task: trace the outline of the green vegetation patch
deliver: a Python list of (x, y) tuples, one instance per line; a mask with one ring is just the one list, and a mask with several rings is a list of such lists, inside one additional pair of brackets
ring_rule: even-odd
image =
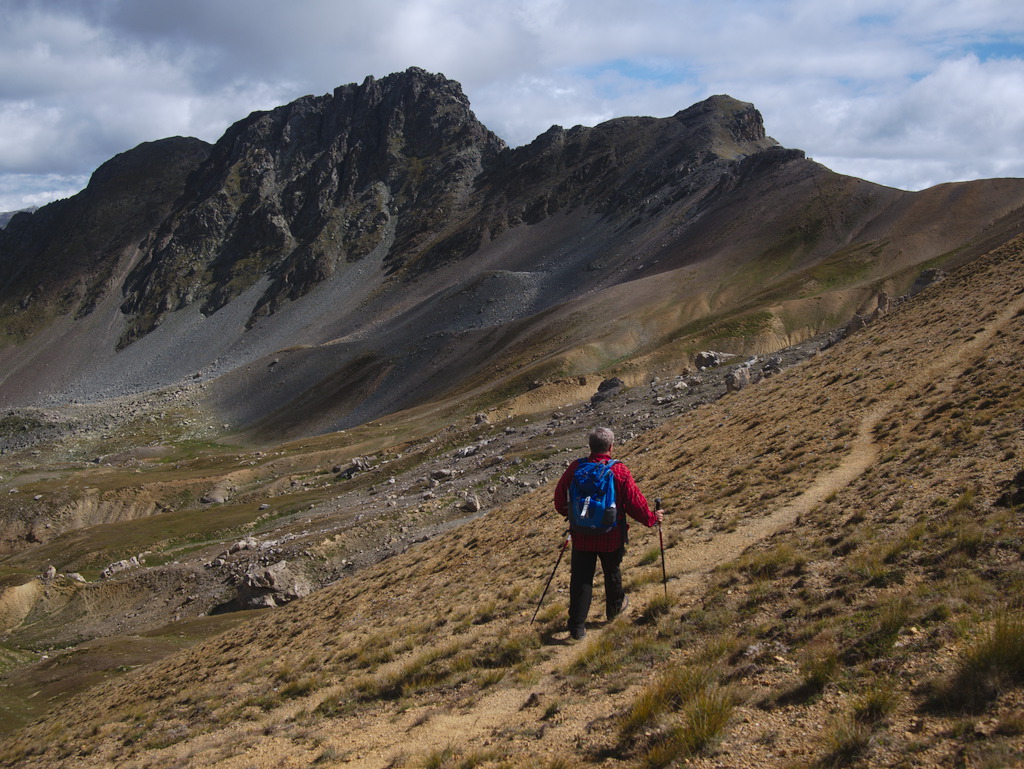
[(825, 292), (856, 284), (868, 278), (888, 244), (887, 240), (856, 244), (834, 254), (807, 270), (806, 274), (820, 285), (822, 292)]
[(148, 550), (156, 552), (146, 560), (150, 566), (162, 561), (159, 552), (221, 541), (248, 531), (250, 525), (262, 515), (256, 503), (236, 505), (221, 505), (156, 514), (134, 520), (99, 525), (67, 532), (22, 554), (8, 557), (5, 565), (13, 569), (23, 566), (33, 568), (41, 564), (52, 564), (61, 572), (75, 571), (95, 577), (98, 571), (110, 563)]
[(115, 637), (95, 640), (68, 650), (43, 656), (35, 662), (26, 660), (26, 653), (8, 650), (0, 646), (0, 655), (19, 658), (18, 667), (6, 676), (0, 689), (0, 734), (10, 733), (53, 710), (74, 695), (91, 688), (109, 677), (123, 674), (137, 667), (163, 658), (180, 647), (178, 642), (166, 639), (127, 637)]

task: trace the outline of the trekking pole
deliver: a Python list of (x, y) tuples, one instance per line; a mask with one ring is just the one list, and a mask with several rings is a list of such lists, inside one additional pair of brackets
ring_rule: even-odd
[(567, 528), (565, 535), (565, 539), (562, 547), (559, 552), (559, 555), (554, 568), (547, 582), (537, 607), (531, 620), (531, 625), (535, 620), (537, 615), (545, 597), (549, 587), (564, 553), (571, 540), (570, 530)]
[[(663, 575), (663, 583), (666, 600), (668, 599), (667, 584), (667, 576), (665, 562), (665, 552), (664, 545), (661, 522), (659, 521), (658, 525), (659, 533), (659, 538), (661, 553), (661, 560)], [(658, 497), (655, 501), (656, 510), (662, 509), (662, 500)]]

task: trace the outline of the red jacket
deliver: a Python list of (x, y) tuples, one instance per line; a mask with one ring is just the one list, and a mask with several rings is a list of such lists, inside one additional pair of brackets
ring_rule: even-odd
[[(657, 518), (637, 486), (628, 468), (621, 462), (617, 462), (612, 469), (615, 481), (616, 502), (619, 510), (648, 527), (652, 527), (657, 524)], [(595, 534), (572, 532), (573, 547), (584, 552), (611, 552), (617, 550), (625, 542), (625, 534), (628, 529), (628, 520), (623, 520), (621, 525), (617, 525), (612, 531), (601, 534)], [(574, 460), (561, 476), (554, 493), (554, 506), (559, 514), (567, 518), (569, 513), (568, 492), (575, 470), (581, 460)], [(608, 462), (611, 458), (609, 454), (594, 454), (588, 459), (593, 462)]]

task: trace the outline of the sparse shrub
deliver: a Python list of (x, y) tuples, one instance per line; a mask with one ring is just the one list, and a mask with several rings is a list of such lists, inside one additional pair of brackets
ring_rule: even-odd
[(934, 684), (931, 699), (933, 706), (954, 709), (977, 709), (983, 707), (1011, 687), (1024, 684), (1024, 615), (1003, 614), (998, 617), (987, 631), (965, 651), (951, 677)]
[(496, 757), (495, 751), (485, 751), (464, 753), (451, 746), (428, 753), (419, 765), (426, 769), (473, 769), (489, 762), (493, 762)]
[(739, 568), (753, 580), (771, 580), (788, 573), (799, 574), (803, 569), (806, 563), (806, 557), (787, 544), (781, 544), (773, 549), (752, 554), (744, 557), (739, 564)]
[(1002, 736), (1019, 736), (1024, 735), (1024, 714), (1020, 713), (1015, 713), (1003, 717), (997, 725), (995, 729), (995, 733)]
[(839, 667), (839, 653), (833, 641), (809, 645), (799, 663), (803, 691), (806, 695), (810, 696), (820, 693), (834, 678)]
[(870, 587), (884, 587), (903, 582), (903, 572), (899, 569), (893, 567), (884, 561), (885, 555), (871, 552), (850, 559), (848, 565), (849, 572)]
[(953, 504), (951, 510), (955, 513), (963, 513), (972, 511), (974, 508), (976, 493), (972, 490), (966, 490)]
[(875, 645), (872, 647), (872, 651), (876, 652), (874, 656), (880, 656), (889, 651), (896, 640), (901, 630), (906, 624), (910, 617), (911, 604), (906, 596), (900, 595), (886, 602), (879, 607), (877, 625), (874, 634)]
[(396, 699), (409, 693), (432, 686), (446, 679), (451, 673), (451, 666), (443, 663), (455, 655), (460, 649), (457, 645), (451, 644), (428, 649), (407, 662), (400, 668), (387, 674), (365, 678), (355, 683), (354, 687), (356, 696), (360, 701), (368, 701), (378, 699)]
[(921, 545), (922, 540), (927, 531), (927, 527), (923, 524), (917, 524), (901, 536), (883, 547), (882, 552), (882, 561), (886, 564), (893, 564), (905, 553)]
[(556, 620), (560, 620), (564, 618), (567, 612), (567, 604), (563, 601), (557, 601), (544, 606), (538, 614), (536, 621), (540, 623), (547, 624)]
[(681, 722), (658, 737), (643, 756), (644, 765), (656, 769), (660, 769), (682, 758), (698, 754), (719, 739), (731, 717), (734, 705), (733, 697), (730, 691), (717, 685), (699, 691), (685, 704), (681, 713)]
[(298, 679), (287, 684), (280, 692), (280, 696), (285, 699), (295, 698), (305, 696), (319, 688), (321, 684), (320, 678), (310, 676)]
[(573, 769), (579, 765), (574, 760), (563, 757), (558, 757), (544, 761), (535, 759), (528, 761), (524, 764), (509, 765), (505, 764), (500, 765), (495, 769)]
[(621, 735), (625, 738), (652, 725), (659, 716), (670, 710), (677, 710), (684, 703), (695, 697), (697, 693), (714, 685), (717, 679), (709, 667), (687, 667), (674, 667), (662, 672), (634, 701), (627, 713), (620, 728)]
[(544, 721), (548, 721), (554, 718), (561, 710), (561, 703), (557, 701), (548, 705), (541, 717), (540, 720)]
[(979, 769), (1006, 769), (1006, 767), (1020, 766), (1023, 756), (1020, 750), (1009, 744), (998, 743), (985, 745), (972, 746), (965, 751), (970, 758), (971, 764)]
[(638, 624), (649, 624), (655, 621), (659, 617), (668, 613), (672, 605), (672, 599), (663, 593), (657, 595), (649, 601), (637, 619)]
[(246, 707), (256, 707), (264, 711), (269, 711), (279, 706), (282, 702), (281, 698), (277, 692), (270, 691), (263, 694), (247, 697), (240, 705), (243, 709)]
[(530, 633), (499, 638), (475, 652), (472, 656), (473, 665), (477, 667), (490, 668), (499, 668), (513, 666), (525, 660), (530, 649), (536, 648), (539, 644), (539, 640), (535, 634)]
[(851, 763), (865, 754), (871, 745), (872, 731), (869, 726), (854, 719), (840, 718), (828, 725), (823, 734), (823, 739), (825, 750), (821, 763), (825, 766), (843, 766)]
[(671, 646), (665, 641), (657, 638), (647, 633), (637, 633), (632, 639), (629, 645), (623, 652), (630, 668), (647, 668), (668, 657), (671, 651)]
[(717, 633), (733, 625), (736, 618), (736, 612), (724, 606), (712, 606), (712, 607), (695, 609), (684, 616), (683, 621), (684, 629), (688, 628), (697, 633)]
[(972, 558), (978, 555), (988, 544), (988, 533), (983, 526), (972, 520), (959, 521), (956, 527), (953, 547), (953, 551)]
[(660, 560), (660, 547), (652, 548), (645, 552), (640, 558), (638, 562), (639, 567), (654, 564)]
[(600, 634), (595, 636), (584, 644), (579, 654), (569, 665), (569, 672), (576, 673), (602, 674), (616, 670), (623, 664), (623, 646), (630, 642), (633, 629), (624, 623), (614, 623)]
[(444, 769), (449, 766), (456, 756), (455, 748), (449, 746), (433, 752), (425, 757), (423, 764), (424, 769)]
[(328, 747), (321, 752), (313, 761), (313, 765), (319, 765), (331, 762), (342, 761), (344, 754), (333, 747)]
[(491, 600), (486, 602), (477, 608), (475, 617), (472, 624), (484, 624), (494, 619), (498, 613), (496, 601)]
[(638, 570), (631, 572), (630, 577), (626, 580), (627, 584), (626, 586), (628, 591), (634, 591), (645, 585), (650, 584), (657, 583), (662, 581), (662, 573), (660, 567), (656, 568), (649, 568), (642, 571)]
[(901, 696), (893, 681), (886, 679), (876, 680), (859, 696), (853, 702), (852, 717), (854, 721), (861, 724), (870, 725), (882, 722), (897, 708), (901, 700)]

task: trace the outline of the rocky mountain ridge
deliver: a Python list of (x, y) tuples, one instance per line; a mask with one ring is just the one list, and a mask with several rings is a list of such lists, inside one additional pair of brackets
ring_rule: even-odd
[(553, 128), (528, 145), (511, 150), (476, 120), (459, 85), (440, 76), (413, 69), (252, 115), (231, 127), (215, 145), (180, 138), (144, 145), (106, 163), (81, 195), (15, 218), (0, 234), (0, 405), (50, 405), (138, 394), (195, 380), (210, 383), (203, 409), (249, 440), (302, 436), (351, 426), (436, 400), (474, 401), (470, 408), (488, 408), (541, 382), (576, 375), (618, 375), (637, 382), (706, 346), (763, 354), (838, 326), (875, 302), (878, 293), (904, 294), (923, 266), (950, 267), (972, 258), (1018, 224), (1024, 193), (1020, 180), (993, 180), (908, 193), (838, 176), (770, 139), (754, 106), (718, 95), (665, 119), (622, 118), (594, 127)]
[(15, 215), (21, 213), (32, 213), (39, 208), (36, 206), (31, 206), (26, 208), (15, 211), (4, 212), (0, 212), (0, 229), (4, 228)]

